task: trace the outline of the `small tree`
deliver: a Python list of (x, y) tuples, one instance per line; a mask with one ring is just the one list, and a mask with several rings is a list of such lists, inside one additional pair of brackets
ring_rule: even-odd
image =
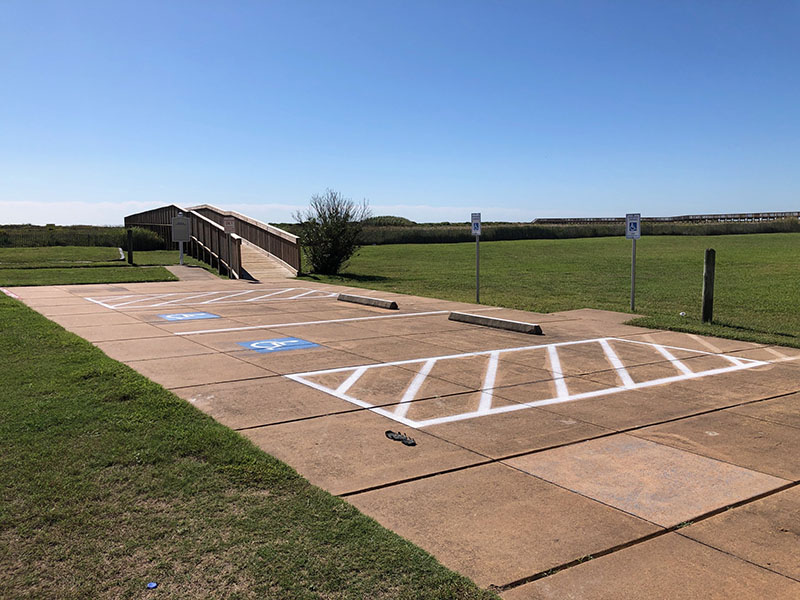
[(328, 189), (325, 194), (312, 196), (309, 210), (296, 212), (293, 216), (302, 227), (300, 240), (308, 258), (312, 272), (323, 274), (337, 274), (347, 263), (360, 246), (358, 242), (362, 227), (361, 222), (370, 216), (367, 200), (358, 205), (350, 199), (345, 198), (338, 192)]

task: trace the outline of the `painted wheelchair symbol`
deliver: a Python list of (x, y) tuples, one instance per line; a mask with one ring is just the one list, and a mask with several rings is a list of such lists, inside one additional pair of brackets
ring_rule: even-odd
[(272, 351), (279, 349), (286, 349), (287, 346), (294, 345), (302, 343), (302, 340), (294, 339), (288, 339), (284, 340), (267, 340), (251, 344), (251, 348)]
[(293, 350), (317, 347), (318, 344), (297, 338), (274, 338), (276, 339), (261, 340), (246, 342), (238, 342), (239, 345), (251, 350), (262, 353), (266, 353), (289, 350)]
[(168, 321), (183, 321), (187, 320), (210, 319), (219, 318), (219, 315), (205, 312), (192, 312), (188, 313), (181, 313), (163, 314), (157, 315), (161, 318)]

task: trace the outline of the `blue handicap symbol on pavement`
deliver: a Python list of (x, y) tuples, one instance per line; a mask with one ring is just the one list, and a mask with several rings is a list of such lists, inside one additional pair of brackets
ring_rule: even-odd
[(262, 353), (267, 353), (288, 350), (294, 350), (318, 347), (318, 344), (297, 338), (276, 338), (274, 339), (262, 340), (246, 342), (238, 342), (239, 345), (254, 351)]
[(182, 321), (186, 320), (209, 319), (220, 318), (219, 315), (205, 312), (192, 312), (188, 313), (160, 314), (159, 317), (168, 321)]

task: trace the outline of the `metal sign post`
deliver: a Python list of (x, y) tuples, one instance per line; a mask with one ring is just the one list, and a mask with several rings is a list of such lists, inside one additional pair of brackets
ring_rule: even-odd
[(182, 212), (178, 212), (176, 216), (172, 218), (171, 222), (172, 238), (172, 242), (178, 242), (180, 254), (180, 265), (184, 265), (184, 250), (183, 243), (191, 240), (191, 222), (189, 217), (184, 216)]
[(481, 213), (472, 213), (471, 216), (472, 225), (471, 230), (476, 240), (476, 303), (480, 305), (480, 262), (479, 241), (481, 233)]
[(233, 276), (231, 261), (231, 236), (235, 231), (235, 217), (224, 217), (223, 222), (227, 240), (227, 256), (228, 274), (230, 280)]
[(636, 240), (641, 237), (641, 215), (638, 213), (630, 213), (626, 215), (626, 223), (625, 230), (626, 238), (632, 240), (631, 284), (630, 307), (631, 312), (635, 312), (635, 278), (636, 256)]

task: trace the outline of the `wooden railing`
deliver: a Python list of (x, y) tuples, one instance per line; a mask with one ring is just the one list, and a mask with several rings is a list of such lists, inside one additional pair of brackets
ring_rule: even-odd
[[(768, 212), (684, 215), (669, 217), (642, 217), (642, 222), (663, 223), (698, 223), (721, 222), (746, 222), (769, 221), (794, 218), (800, 218), (800, 211), (792, 211), (788, 212)], [(594, 224), (625, 223), (625, 217), (599, 217), (595, 218), (587, 217), (575, 217), (571, 218), (540, 218), (532, 221), (537, 224)]]
[(257, 246), (282, 263), (296, 274), (301, 270), (301, 248), (298, 237), (281, 229), (233, 211), (226, 211), (213, 206), (204, 204), (190, 208), (196, 212), (221, 225), (225, 217), (233, 217), (235, 221), (235, 232), (245, 240)]
[(229, 237), (222, 226), (196, 211), (184, 209), (175, 205), (170, 205), (131, 215), (125, 217), (125, 227), (141, 227), (156, 232), (164, 241), (167, 248), (176, 249), (179, 245), (171, 241), (171, 219), (180, 212), (191, 219), (191, 240), (185, 250), (187, 254), (216, 268), (219, 272), (238, 279), (242, 274), (241, 253), (242, 238), (234, 233)]

